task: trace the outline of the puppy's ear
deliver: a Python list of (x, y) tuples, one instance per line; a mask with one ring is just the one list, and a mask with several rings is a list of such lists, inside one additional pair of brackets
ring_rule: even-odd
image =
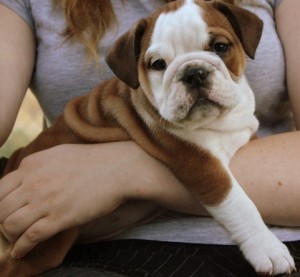
[(260, 40), (263, 28), (263, 23), (261, 19), (253, 13), (235, 5), (227, 4), (217, 1), (213, 1), (212, 4), (218, 10), (228, 19), (241, 42), (245, 52), (250, 58), (254, 59), (256, 50)]
[(138, 70), (138, 60), (140, 55), (141, 47), (141, 41), (145, 31), (147, 24), (147, 22), (144, 18), (137, 23), (127, 32), (120, 37), (114, 44), (106, 56), (106, 61), (109, 66), (116, 75), (119, 78), (131, 87), (135, 89), (139, 87)]

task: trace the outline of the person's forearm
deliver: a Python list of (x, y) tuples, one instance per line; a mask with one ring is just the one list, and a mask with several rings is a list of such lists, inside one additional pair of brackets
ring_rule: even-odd
[(159, 161), (153, 158), (133, 142), (128, 142), (124, 143), (118, 143), (118, 151), (119, 157), (128, 156), (131, 163), (125, 170), (124, 175), (120, 174), (119, 182), (125, 184), (122, 186), (124, 201), (133, 199), (151, 201), (165, 208), (167, 208), (182, 212), (197, 214), (206, 214), (204, 208), (197, 202), (189, 191), (180, 183), (169, 169)]
[[(257, 207), (266, 223), (283, 226), (300, 226), (300, 172), (299, 168), (300, 150), (300, 131), (255, 139), (251, 141), (236, 153), (231, 162), (230, 167), (235, 177)], [(154, 165), (149, 167), (147, 172), (147, 166), (140, 165), (139, 172), (149, 176), (149, 192), (145, 191), (146, 186), (142, 186), (140, 196), (136, 198), (152, 199), (161, 206), (184, 212), (202, 215), (207, 215), (207, 213), (201, 205), (195, 201), (189, 192), (175, 178), (169, 170), (155, 161), (149, 161)], [(155, 172), (156, 176), (151, 176), (153, 168), (156, 168)], [(139, 188), (138, 183), (134, 183), (137, 190)], [(131, 189), (130, 194), (135, 190)]]
[(300, 57), (299, 53), (300, 47), (300, 31), (299, 24), (300, 4), (300, 0), (284, 0), (278, 7), (275, 14), (276, 18), (276, 24), (279, 35), (283, 45), (286, 61), (286, 75), (287, 87), (295, 120), (296, 127), (299, 131), (300, 127), (300, 76), (299, 72), (300, 64)]
[(231, 165), (231, 169), (239, 182), (246, 192), (256, 205), (262, 216), (267, 223), (271, 224), (287, 226), (300, 226), (300, 200), (300, 172), (299, 168), (300, 150), (300, 132), (291, 132), (253, 140), (243, 148), (239, 150), (232, 160)]
[(18, 16), (6, 7), (0, 4), (0, 38), (1, 36), (0, 45), (0, 100), (0, 147), (7, 138), (12, 128), (24, 95), (28, 87), (31, 77), (34, 65), (35, 47), (35, 43), (32, 31), (25, 21)]
[[(300, 132), (291, 132), (253, 140), (238, 151), (231, 161), (230, 167), (241, 186), (253, 201), (257, 207), (266, 223), (284, 226), (300, 226), (300, 203), (299, 199), (300, 195), (300, 173), (299, 168), (300, 146)], [(110, 148), (123, 156), (127, 156), (130, 164), (123, 174), (119, 174), (120, 189), (119, 194), (123, 198), (121, 202), (125, 202), (130, 199), (150, 200), (162, 207), (193, 214), (204, 215), (209, 215), (197, 200), (195, 200), (190, 192), (178, 181), (170, 170), (159, 162), (151, 157), (132, 142), (116, 143), (117, 148)]]

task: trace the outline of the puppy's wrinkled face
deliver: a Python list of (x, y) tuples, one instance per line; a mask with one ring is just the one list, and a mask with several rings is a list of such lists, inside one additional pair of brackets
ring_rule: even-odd
[(248, 97), (247, 93), (242, 91), (240, 81), (243, 77), (243, 72), (245, 64), (245, 53), (242, 45), (233, 28), (225, 16), (210, 5), (202, 1), (184, 1), (181, 6), (173, 10), (169, 10), (159, 15), (155, 23), (148, 46), (145, 51), (143, 68), (144, 66), (149, 87), (144, 89), (149, 92), (147, 97), (157, 109), (162, 117), (168, 121), (176, 124), (188, 121), (206, 122), (211, 121), (238, 105), (243, 99)]
[[(247, 114), (251, 116), (254, 110), (254, 97), (243, 74), (246, 61), (246, 55), (253, 59), (261, 36), (263, 23), (256, 15), (237, 6), (231, 5), (229, 0), (177, 0), (166, 5), (148, 17), (141, 20), (117, 40), (106, 56), (106, 61), (117, 77), (134, 90), (132, 97), (137, 98), (145, 95), (154, 108), (151, 116), (157, 118), (157, 111), (159, 116), (174, 125), (195, 128), (200, 128), (206, 125), (210, 128), (212, 122), (220, 126), (216, 119), (224, 118), (229, 119), (224, 115), (233, 115), (234, 111), (245, 109)], [(145, 117), (148, 112), (142, 111), (142, 107), (137, 107), (141, 116)], [(135, 107), (146, 105), (136, 100)]]

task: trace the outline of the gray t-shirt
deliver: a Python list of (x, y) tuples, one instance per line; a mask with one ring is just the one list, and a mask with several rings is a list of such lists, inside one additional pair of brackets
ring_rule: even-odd
[[(131, 27), (134, 22), (147, 15), (156, 8), (165, 2), (161, 0), (152, 0), (128, 1), (112, 0), (113, 5), (119, 21), (118, 27), (107, 34), (99, 45), (100, 57), (100, 67), (96, 67), (94, 63), (85, 63), (86, 52), (84, 46), (75, 41), (67, 40), (61, 35), (65, 27), (64, 17), (61, 10), (53, 7), (52, 0), (0, 0), (0, 2), (10, 8), (26, 21), (36, 35), (37, 45), (36, 64), (30, 87), (37, 98), (49, 122), (53, 121), (63, 110), (66, 103), (73, 97), (87, 93), (101, 81), (112, 76), (111, 72), (104, 61), (104, 56), (114, 40)], [(264, 135), (293, 129), (293, 125), (285, 85), (285, 66), (282, 48), (276, 32), (273, 16), (274, 0), (257, 0), (255, 6), (249, 8), (264, 20), (263, 36), (254, 61), (249, 60), (246, 70), (246, 74), (256, 96), (257, 112), (261, 124), (260, 135)], [(171, 212), (154, 222), (138, 227), (123, 234), (119, 238), (135, 238), (171, 241), (226, 244), (231, 242), (226, 231), (211, 218), (203, 218)], [(300, 228), (272, 228), (282, 240), (300, 240)]]

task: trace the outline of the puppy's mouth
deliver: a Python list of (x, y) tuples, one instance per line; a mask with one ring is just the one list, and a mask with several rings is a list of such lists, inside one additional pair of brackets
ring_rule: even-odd
[(214, 105), (221, 106), (221, 104), (214, 100), (209, 98), (209, 93), (210, 95), (209, 89), (205, 88), (199, 88), (197, 89), (189, 90), (188, 94), (192, 95), (193, 100), (194, 102), (193, 107), (197, 106), (210, 105)]
[(216, 115), (222, 113), (222, 111), (226, 109), (222, 104), (222, 103), (216, 100), (212, 99), (209, 98), (210, 94), (209, 89), (204, 88), (200, 88), (198, 89), (193, 91), (193, 92), (190, 91), (187, 93), (196, 95), (190, 106), (187, 110), (188, 110), (186, 116), (182, 119), (190, 119), (195, 118), (195, 115), (201, 115), (201, 119), (203, 117), (207, 117), (212, 115)]

